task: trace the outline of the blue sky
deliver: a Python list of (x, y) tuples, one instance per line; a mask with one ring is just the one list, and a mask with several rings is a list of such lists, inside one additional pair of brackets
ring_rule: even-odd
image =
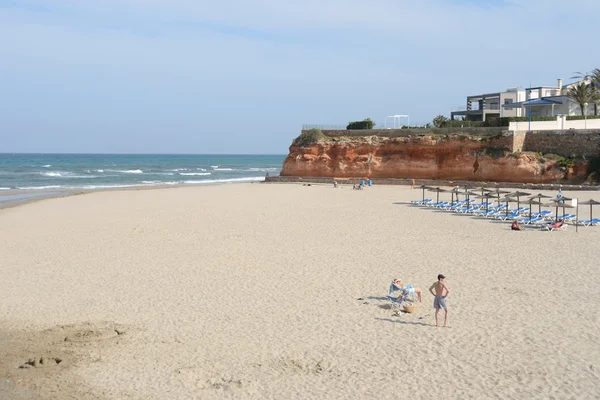
[(553, 85), (559, 77), (568, 82), (573, 73), (600, 67), (597, 52), (597, 0), (433, 0), (258, 0), (252, 1), (230, 0), (0, 0), (0, 152), (216, 153), (284, 154), (303, 124), (340, 124), (369, 117), (382, 124), (385, 115), (410, 114), (411, 123), (426, 123), (439, 114), (449, 115), (453, 107), (464, 106), (466, 95), (521, 86)]

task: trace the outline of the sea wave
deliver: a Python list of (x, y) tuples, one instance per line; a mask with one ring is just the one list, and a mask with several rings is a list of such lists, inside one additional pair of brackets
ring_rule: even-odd
[(233, 171), (233, 169), (231, 168), (215, 168), (212, 170), (217, 171)]
[(95, 172), (102, 173), (105, 171), (102, 169), (98, 169), (96, 170), (95, 171)]
[(0, 187), (0, 190), (9, 190), (12, 188), (4, 187)]
[(264, 172), (277, 171), (278, 169), (279, 168), (272, 167), (269, 167), (265, 168), (251, 168), (243, 170), (243, 171), (248, 172)]
[(71, 179), (79, 179), (96, 178), (99, 176), (93, 175), (75, 175), (74, 173), (66, 172), (62, 172), (53, 171), (49, 172), (41, 172), (40, 175), (48, 177), (58, 178)]
[(203, 171), (208, 171), (204, 168), (196, 168), (196, 170)]
[(179, 173), (179, 175), (186, 176), (204, 176), (211, 175), (211, 173), (209, 172), (203, 172), (199, 173)]
[(111, 170), (111, 172), (114, 172), (128, 174), (141, 174), (144, 172), (140, 169), (137, 169), (133, 170)]
[(41, 172), (40, 175), (50, 177), (62, 177), (63, 175), (63, 173), (61, 172)]
[(44, 165), (41, 167), (46, 168), (50, 168), (52, 165), (47, 164), (49, 165)]
[(27, 187), (18, 187), (15, 189), (24, 190), (38, 190), (51, 189), (64, 188), (64, 186), (56, 185), (48, 185), (50, 186), (45, 186)]
[(209, 166), (214, 169), (219, 168), (219, 166), (217, 165), (213, 166)]

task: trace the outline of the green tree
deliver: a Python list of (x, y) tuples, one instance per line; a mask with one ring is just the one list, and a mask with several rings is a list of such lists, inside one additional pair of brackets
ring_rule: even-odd
[(598, 94), (595, 96), (596, 100), (593, 102), (594, 106), (594, 115), (598, 115), (598, 107), (600, 103), (600, 68), (596, 68), (590, 72), (585, 73), (577, 72), (575, 74), (572, 78), (575, 79), (579, 79), (585, 82), (589, 82), (592, 89)]
[(437, 115), (432, 121), (434, 127), (436, 128), (440, 128), (444, 126), (448, 120), (445, 116), (441, 115)]
[(579, 105), (582, 115), (585, 115), (585, 104), (595, 104), (600, 102), (600, 91), (596, 90), (594, 86), (584, 82), (578, 84), (569, 88), (567, 96)]
[(346, 129), (351, 130), (372, 129), (376, 123), (369, 118), (367, 118), (362, 121), (355, 121), (351, 122), (348, 124)]

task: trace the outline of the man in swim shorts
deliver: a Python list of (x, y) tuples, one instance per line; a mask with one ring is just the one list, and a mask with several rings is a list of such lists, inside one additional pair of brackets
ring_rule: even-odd
[(434, 302), (436, 325), (439, 328), (438, 315), (440, 309), (444, 309), (445, 312), (444, 327), (449, 327), (448, 322), (449, 312), (446, 300), (447, 295), (448, 296), (449, 292), (448, 288), (445, 283), (445, 276), (439, 273), (438, 277), (438, 281), (433, 283), (429, 289), (430, 293), (435, 296)]

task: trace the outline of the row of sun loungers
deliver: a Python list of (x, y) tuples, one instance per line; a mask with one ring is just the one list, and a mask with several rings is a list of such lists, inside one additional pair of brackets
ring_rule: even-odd
[(463, 200), (452, 203), (445, 201), (435, 202), (431, 199), (410, 201), (412, 204), (425, 206), (459, 213), (468, 214), (501, 220), (517, 220), (519, 224), (528, 225), (546, 225), (558, 219), (562, 219), (565, 223), (578, 224), (582, 226), (591, 226), (600, 225), (600, 219), (596, 218), (589, 220), (582, 220), (576, 221), (576, 214), (569, 214), (559, 215), (556, 219), (551, 211), (547, 210), (539, 212), (530, 212), (529, 207), (522, 207), (515, 209), (507, 208), (506, 204), (495, 206), (491, 203), (482, 202), (478, 203), (474, 200)]

